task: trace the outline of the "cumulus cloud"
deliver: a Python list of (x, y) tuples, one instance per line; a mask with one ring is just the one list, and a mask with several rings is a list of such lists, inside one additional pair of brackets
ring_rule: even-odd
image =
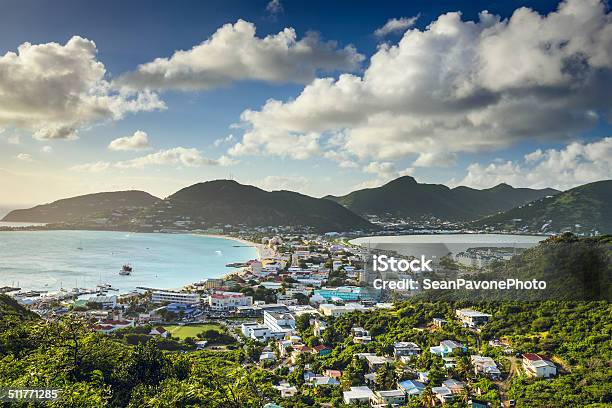
[(213, 144), (216, 148), (225, 144), (229, 144), (235, 141), (235, 138), (233, 134), (230, 134), (224, 138), (216, 139)]
[(200, 151), (194, 148), (176, 147), (165, 150), (160, 150), (157, 152), (133, 159), (116, 163), (115, 166), (121, 168), (141, 168), (152, 165), (183, 165), (189, 167), (198, 167), (204, 165), (215, 165), (219, 164), (216, 160), (204, 157)]
[(335, 41), (323, 42), (316, 33), (310, 33), (298, 40), (294, 28), (287, 28), (275, 35), (269, 35), (264, 38), (257, 38), (255, 25), (239, 19), (235, 24), (226, 24), (220, 28), (207, 40), (189, 50), (176, 51), (170, 58), (158, 58), (151, 62), (140, 65), (136, 71), (124, 75), (118, 82), (132, 89), (171, 89), (189, 91), (210, 89), (236, 81), (247, 80), (257, 80), (275, 83), (297, 82), (305, 83), (313, 79), (318, 71), (329, 72), (339, 70), (348, 71), (355, 70), (364, 58), (351, 46), (340, 49)]
[(26, 162), (32, 162), (33, 160), (32, 156), (30, 154), (26, 153), (19, 153), (16, 157), (18, 160)]
[(143, 150), (149, 148), (149, 142), (147, 133), (138, 129), (132, 136), (123, 137), (115, 139), (108, 144), (108, 149), (118, 151), (122, 151)]
[(522, 160), (494, 162), (487, 164), (474, 163), (469, 166), (465, 178), (459, 182), (450, 184), (466, 185), (477, 188), (488, 188), (503, 182), (514, 186), (523, 187), (540, 188), (551, 187), (564, 190), (583, 184), (606, 179), (612, 179), (612, 136), (588, 143), (574, 142), (561, 149), (537, 150), (525, 155)]
[(97, 48), (95, 42), (75, 36), (63, 45), (58, 43), (34, 44), (24, 43), (19, 46), (16, 52), (8, 52), (0, 57), (0, 127), (15, 127), (32, 131), (35, 138), (44, 140), (51, 139), (76, 139), (79, 129), (103, 121), (121, 119), (126, 113), (161, 109), (165, 107), (155, 94), (147, 91), (138, 93), (114, 90), (110, 83), (105, 79), (106, 70), (102, 62), (96, 59)]
[(49, 154), (53, 152), (53, 150), (52, 146), (46, 145), (42, 147), (41, 150), (44, 153)]
[(334, 148), (336, 153), (362, 161), (394, 161), (402, 159), (415, 159), (414, 166), (446, 165), (453, 162), (455, 153), (488, 151), (503, 148), (522, 140), (566, 140), (611, 116), (609, 96), (612, 92), (612, 18), (603, 2), (595, 0), (569, 0), (561, 3), (556, 11), (544, 16), (528, 8), (519, 8), (506, 20), (484, 11), (476, 21), (464, 21), (458, 12), (441, 15), (423, 30), (411, 29), (396, 45), (383, 44), (371, 58), (363, 75), (344, 74), (337, 78), (318, 78), (309, 83), (296, 98), (287, 101), (269, 100), (258, 110), (245, 110), (241, 116), (241, 125), (245, 130), (241, 140), (229, 150), (230, 155), (263, 154), (303, 158), (318, 155), (329, 139), (340, 132), (344, 135), (342, 143)]
[(287, 190), (294, 191), (305, 191), (309, 189), (312, 183), (308, 178), (301, 176), (268, 176), (263, 179), (258, 181), (254, 181), (253, 184), (267, 191)]
[(410, 17), (392, 18), (387, 21), (385, 25), (375, 30), (374, 35), (380, 38), (384, 37), (389, 34), (394, 33), (402, 33), (414, 25), (420, 16), (420, 15)]

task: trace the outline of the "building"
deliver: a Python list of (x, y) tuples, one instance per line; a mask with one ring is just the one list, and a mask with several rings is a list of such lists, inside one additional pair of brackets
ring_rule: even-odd
[(445, 319), (436, 317), (432, 319), (432, 321), (433, 325), (439, 328), (442, 328), (447, 322)]
[(375, 391), (374, 396), (370, 398), (370, 403), (373, 408), (378, 408), (397, 407), (405, 404), (406, 398), (404, 391), (400, 389), (394, 390)]
[(361, 287), (351, 286), (346, 286), (342, 287), (335, 287), (333, 288), (325, 287), (315, 290), (314, 293), (322, 297), (327, 301), (343, 301), (345, 302), (365, 300), (375, 300), (374, 293), (370, 289)]
[(278, 386), (274, 386), (274, 388), (281, 392), (281, 398), (289, 398), (295, 396), (298, 392), (297, 388), (295, 386), (291, 386), (288, 382), (284, 381), (280, 382)]
[(253, 322), (251, 323), (243, 323), (241, 326), (241, 331), (244, 336), (255, 340), (263, 342), (267, 341), (272, 338), (275, 338), (270, 330), (267, 326)]
[(148, 335), (159, 336), (163, 338), (167, 338), (169, 336), (169, 332), (164, 328), (160, 326), (152, 329), (151, 330)]
[(440, 386), (442, 387), (432, 387), (432, 391), (437, 399), (443, 404), (444, 404), (450, 401), (454, 398), (452, 391), (448, 388), (444, 386)]
[(544, 378), (548, 378), (557, 374), (557, 369), (555, 365), (551, 362), (542, 358), (542, 357), (537, 354), (531, 353), (524, 353), (523, 356), (523, 368), (528, 375), (533, 377)]
[(474, 365), (475, 373), (485, 375), (495, 380), (501, 378), (501, 373), (494, 360), (490, 357), (476, 355), (472, 355), (471, 357), (472, 364)]
[(365, 359), (367, 362), (369, 367), (372, 372), (376, 371), (379, 368), (386, 363), (389, 363), (393, 361), (392, 359), (383, 356), (379, 356), (375, 354), (371, 353), (357, 353), (356, 356), (361, 359)]
[(112, 295), (114, 296), (97, 296), (89, 297), (88, 301), (86, 302), (90, 303), (94, 303), (100, 306), (104, 309), (110, 309), (114, 308), (117, 304), (117, 299), (118, 299), (116, 295)]
[(372, 341), (372, 337), (370, 335), (368, 331), (361, 327), (354, 327), (352, 328), (353, 338), (353, 342), (356, 344), (364, 344), (368, 343)]
[(398, 388), (404, 392), (409, 398), (412, 397), (421, 395), (425, 388), (424, 384), (416, 380), (406, 380), (398, 383)]
[(222, 287), (224, 284), (224, 280), (222, 279), (214, 278), (210, 278), (205, 280), (199, 285), (205, 289), (214, 289)]
[(218, 292), (209, 296), (208, 301), (210, 309), (223, 311), (236, 309), (238, 307), (247, 307), (252, 306), (253, 302), (252, 296), (247, 296), (242, 293), (236, 292)]
[(369, 387), (365, 386), (360, 386), (358, 387), (350, 387), (350, 390), (343, 392), (343, 399), (346, 404), (366, 403), (370, 403), (370, 398), (375, 397), (374, 393)]
[(358, 303), (352, 303), (354, 304), (349, 304), (341, 306), (336, 305), (332, 304), (322, 304), (319, 306), (319, 310), (323, 315), (336, 317), (347, 313), (356, 312), (364, 312), (370, 309)]
[(285, 312), (287, 313), (278, 312), (264, 311), (264, 325), (268, 327), (272, 333), (279, 333), (279, 338), (283, 338), (287, 334), (289, 334), (295, 330), (296, 324), (295, 317), (291, 313)]
[(467, 352), (467, 347), (460, 343), (452, 340), (443, 340), (439, 346), (434, 346), (430, 347), (430, 352), (437, 355), (441, 357), (446, 357), (454, 353), (459, 352)]
[(195, 304), (200, 302), (200, 295), (196, 293), (179, 292), (167, 291), (153, 291), (151, 301), (153, 303), (174, 303)]
[(416, 343), (412, 342), (394, 342), (394, 357), (397, 359), (403, 356), (407, 356), (412, 357), (420, 354), (422, 350)]
[(483, 313), (469, 309), (460, 309), (456, 311), (456, 315), (462, 323), (464, 327), (476, 328), (488, 322), (493, 315), (489, 314)]

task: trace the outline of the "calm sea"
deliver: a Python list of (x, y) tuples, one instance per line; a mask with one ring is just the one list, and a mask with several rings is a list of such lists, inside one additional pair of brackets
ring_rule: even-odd
[[(62, 288), (92, 288), (101, 283), (109, 283), (124, 293), (139, 286), (159, 288), (175, 288), (207, 278), (220, 277), (232, 271), (226, 264), (232, 262), (242, 262), (256, 258), (256, 249), (232, 240), (187, 234), (155, 234), (97, 231), (26, 231), (22, 232), (0, 232), (0, 286), (17, 285), (22, 288), (53, 291)], [(134, 270), (131, 276), (119, 276), (118, 272), (124, 263), (132, 263)]]

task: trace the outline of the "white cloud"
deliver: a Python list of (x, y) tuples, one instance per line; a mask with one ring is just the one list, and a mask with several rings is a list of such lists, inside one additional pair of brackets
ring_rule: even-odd
[(219, 163), (215, 160), (204, 157), (200, 151), (194, 148), (176, 147), (165, 150), (160, 150), (157, 152), (133, 159), (116, 163), (115, 166), (121, 168), (141, 168), (152, 165), (183, 165), (189, 167), (198, 167), (204, 165), (216, 165)]
[(287, 28), (275, 35), (269, 35), (264, 38), (257, 37), (255, 33), (255, 25), (239, 19), (235, 24), (226, 24), (220, 28), (207, 40), (189, 50), (176, 51), (170, 58), (158, 58), (151, 62), (140, 65), (136, 71), (124, 75), (118, 82), (132, 89), (173, 89), (189, 91), (209, 89), (241, 80), (258, 80), (276, 83), (297, 82), (302, 84), (313, 79), (318, 71), (355, 70), (364, 58), (351, 46), (340, 49), (334, 41), (324, 42), (314, 33), (310, 33), (298, 41), (294, 28)]
[(18, 160), (26, 162), (32, 162), (33, 160), (31, 154), (25, 153), (19, 153), (16, 157)]
[(265, 190), (270, 191), (286, 190), (295, 191), (306, 191), (310, 188), (312, 183), (308, 178), (301, 176), (268, 176), (261, 180), (251, 182), (255, 185)]
[(103, 161), (97, 161), (99, 162), (88, 163), (72, 166), (70, 170), (78, 172), (82, 172), (99, 173), (105, 171), (111, 167), (111, 163)]
[(464, 179), (457, 183), (451, 184), (465, 185), (477, 188), (488, 188), (503, 182), (518, 187), (544, 188), (549, 187), (565, 190), (583, 184), (606, 179), (612, 179), (612, 136), (597, 141), (589, 143), (574, 142), (561, 149), (537, 150), (526, 155), (523, 160), (499, 162), (494, 162), (487, 164), (471, 164)]
[(41, 150), (44, 153), (49, 154), (53, 152), (53, 150), (52, 146), (46, 145), (42, 147)]
[(280, 0), (272, 0), (270, 1), (269, 1), (266, 7), (266, 10), (272, 14), (277, 14), (282, 13), (284, 9)]
[(24, 43), (19, 46), (17, 52), (8, 52), (0, 57), (0, 127), (15, 127), (32, 131), (36, 139), (76, 139), (78, 130), (106, 120), (116, 120), (122, 118), (126, 113), (162, 109), (166, 106), (151, 92), (129, 93), (114, 90), (111, 85), (105, 78), (106, 70), (103, 64), (96, 59), (97, 48), (94, 42), (74, 35), (65, 45), (52, 42), (38, 45)]
[(509, 19), (503, 20), (486, 12), (481, 12), (478, 21), (462, 21), (460, 13), (448, 13), (440, 16), (424, 30), (413, 29), (406, 32), (398, 45), (381, 45), (363, 75), (344, 74), (337, 78), (316, 78), (295, 98), (285, 102), (271, 99), (259, 110), (245, 110), (241, 116), (241, 124), (245, 131), (240, 141), (228, 151), (231, 155), (264, 154), (304, 159), (321, 154), (321, 150), (338, 132), (343, 134), (342, 143), (335, 147), (333, 156), (343, 155), (361, 161), (394, 161), (402, 159), (416, 159), (414, 166), (448, 165), (453, 162), (455, 153), (487, 151), (506, 147), (522, 140), (565, 140), (593, 126), (610, 113), (609, 96), (612, 92), (612, 20), (603, 3), (595, 0), (570, 0), (560, 4), (558, 10), (544, 16), (528, 8), (517, 9)]
[(216, 147), (218, 147), (225, 144), (229, 144), (235, 141), (235, 137), (232, 133), (224, 138), (216, 139), (213, 144)]
[(375, 30), (374, 35), (381, 38), (389, 34), (394, 33), (402, 33), (414, 25), (420, 16), (421, 15), (417, 15), (412, 17), (392, 18), (387, 21), (385, 25)]
[(108, 149), (118, 151), (144, 150), (150, 147), (147, 133), (138, 129), (132, 136), (123, 137), (115, 139), (109, 143)]

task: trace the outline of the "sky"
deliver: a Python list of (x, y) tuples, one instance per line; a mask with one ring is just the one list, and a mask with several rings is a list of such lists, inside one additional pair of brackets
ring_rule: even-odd
[(612, 14), (605, 2), (593, 0), (543, 1), (287, 1), (132, 1), (4, 0), (0, 5), (0, 206), (15, 207), (38, 204), (90, 192), (137, 189), (163, 197), (195, 182), (229, 178), (269, 190), (288, 189), (315, 196), (346, 194), (355, 189), (379, 186), (399, 176), (411, 175), (421, 182), (488, 188), (503, 182), (519, 187), (568, 189), (589, 182), (612, 178)]

